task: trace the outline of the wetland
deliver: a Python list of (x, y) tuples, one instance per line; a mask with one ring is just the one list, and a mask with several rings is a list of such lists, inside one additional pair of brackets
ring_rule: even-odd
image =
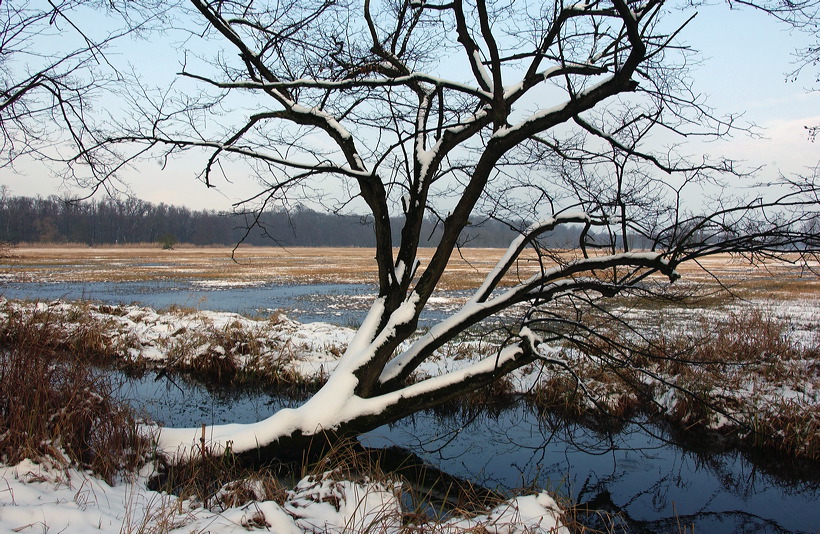
[[(617, 516), (620, 528), (629, 532), (674, 532), (688, 524), (703, 532), (816, 532), (820, 527), (820, 464), (815, 460), (756, 451), (695, 437), (638, 411), (612, 425), (591, 424), (583, 418), (572, 420), (513, 399), (523, 396), (518, 388), (509, 404), (480, 410), (427, 411), (362, 436), (361, 442), (373, 447), (400, 446), (442, 470), (494, 489), (513, 492), (524, 487), (545, 487), (572, 502)], [(327, 330), (300, 331), (298, 335), (326, 348), (343, 344), (366, 311), (373, 295), (371, 257), (366, 249), (239, 249), (232, 259), (230, 249), (181, 248), (171, 251), (148, 248), (18, 248), (0, 267), (4, 299), (50, 302), (92, 301), (98, 305), (119, 307), (130, 317), (129, 305), (185, 313), (240, 314), (258, 322), (279, 312), (301, 324), (325, 323)], [(233, 386), (200, 379), (195, 374), (150, 370), (120, 375), (121, 396), (149, 419), (168, 426), (190, 426), (261, 420), (280, 408), (300, 401), (263, 384)], [(810, 348), (818, 346), (819, 305), (817, 280), (786, 265), (750, 266), (725, 257), (711, 266), (727, 280), (736, 298), (704, 298), (697, 306), (673, 309), (670, 313), (685, 317), (704, 312), (720, 313), (764, 307), (788, 326), (788, 334)], [(465, 295), (461, 292), (467, 279), (486, 270), (503, 251), (465, 249), (465, 254), (454, 263), (444, 291), (436, 297), (429, 321), (445, 316)], [(809, 351), (801, 357), (808, 368), (799, 380), (815, 381), (798, 389), (792, 384), (773, 395), (795, 390), (812, 409), (817, 411), (817, 353)], [(648, 317), (658, 314), (655, 306), (627, 310)], [(688, 279), (698, 282), (709, 278), (708, 273), (691, 272)], [(599, 515), (592, 511), (582, 519), (594, 526)], [(332, 368), (332, 357), (321, 359), (324, 374)], [(818, 433), (814, 418), (808, 433)], [(338, 337), (327, 337), (332, 329)]]

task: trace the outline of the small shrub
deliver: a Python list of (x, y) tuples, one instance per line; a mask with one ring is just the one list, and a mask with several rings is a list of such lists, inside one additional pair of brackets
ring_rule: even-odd
[(4, 259), (9, 258), (13, 256), (12, 252), (14, 248), (14, 244), (4, 241), (0, 241), (0, 258)]
[(163, 250), (172, 250), (178, 242), (178, 240), (176, 236), (170, 233), (167, 233), (159, 238), (159, 244)]

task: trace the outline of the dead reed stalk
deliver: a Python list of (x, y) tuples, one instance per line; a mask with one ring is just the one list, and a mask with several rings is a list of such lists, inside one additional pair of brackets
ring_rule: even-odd
[(133, 471), (144, 461), (150, 445), (139, 433), (132, 412), (115, 401), (112, 384), (81, 358), (71, 353), (59, 353), (41, 345), (41, 333), (32, 328), (30, 340), (22, 335), (14, 346), (5, 342), (0, 349), (0, 453), (4, 462), (13, 464), (26, 459), (49, 459), (91, 470), (110, 483), (119, 474)]

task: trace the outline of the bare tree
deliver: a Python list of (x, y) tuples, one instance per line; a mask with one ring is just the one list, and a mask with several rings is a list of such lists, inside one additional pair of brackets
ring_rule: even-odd
[[(236, 162), (247, 161), (262, 187), (240, 207), (256, 214), (268, 206), (309, 198), (341, 211), (350, 206), (365, 206), (373, 220), (379, 295), (326, 385), (300, 408), (284, 410), (254, 425), (229, 425), (208, 430), (214, 440), (232, 442), (233, 451), (301, 446), (319, 434), (354, 435), (473, 391), (518, 368), (540, 360), (560, 364), (549, 347), (560, 342), (584, 344), (591, 331), (579, 309), (605, 298), (644, 290), (658, 279), (677, 280), (679, 263), (718, 253), (773, 255), (816, 250), (818, 237), (806, 231), (817, 218), (816, 176), (754, 191), (749, 198), (731, 198), (722, 187), (726, 180), (749, 180), (734, 161), (687, 157), (677, 141), (690, 136), (720, 137), (735, 128), (733, 116), (720, 117), (707, 107), (686, 76), (687, 48), (677, 43), (690, 18), (668, 17), (665, 0), (595, 0), (570, 3), (398, 0), (271, 2), (222, 0), (191, 0), (191, 9), (178, 17), (188, 48), (180, 73), (189, 88), (179, 94), (140, 87), (133, 98), (137, 110), (127, 132), (101, 138), (78, 155), (101, 164), (108, 155), (112, 167), (97, 166), (101, 180), (125, 162), (148, 153), (165, 157), (184, 151), (200, 151), (206, 158), (201, 178), (208, 185), (237, 177)], [(459, 311), (420, 334), (419, 319), (471, 225), (487, 217), (507, 222), (519, 235)], [(414, 372), (444, 345), (506, 310), (518, 318), (496, 334), (497, 351), (462, 369), (414, 382)], [(576, 251), (555, 251), (543, 246), (541, 237), (564, 225), (576, 228)], [(438, 221), (440, 236), (429, 263), (419, 263), (422, 223), (431, 216)], [(199, 437), (190, 430), (163, 429), (159, 444), (168, 452)], [(394, 243), (391, 218), (401, 221), (400, 242)], [(140, 147), (134, 154), (123, 151), (134, 142)]]
[[(94, 152), (85, 150), (99, 139), (97, 124), (104, 116), (100, 108), (105, 109), (103, 96), (123, 80), (123, 75), (108, 55), (114, 45), (138, 34), (160, 19), (173, 4), (162, 0), (140, 0), (125, 2), (109, 0), (24, 0), (0, 3), (0, 167), (13, 167), (18, 158), (25, 157), (52, 163), (64, 161), (66, 154), (82, 154), (76, 162), (92, 169), (99, 164), (92, 159)], [(94, 188), (109, 184), (110, 180), (93, 183)], [(57, 166), (53, 169), (59, 174), (63, 169)]]
[[(97, 81), (92, 73), (94, 61), (99, 61), (100, 45), (85, 39), (79, 47), (57, 54), (45, 41), (55, 42), (61, 32), (74, 32), (82, 39), (82, 33), (69, 18), (72, 11), (81, 5), (82, 1), (68, 0), (59, 3), (5, 2), (0, 7), (0, 123), (4, 164), (9, 164), (22, 154), (34, 152), (63, 138), (66, 133), (78, 146), (82, 147), (88, 96)], [(75, 42), (69, 36), (65, 35), (62, 43)]]

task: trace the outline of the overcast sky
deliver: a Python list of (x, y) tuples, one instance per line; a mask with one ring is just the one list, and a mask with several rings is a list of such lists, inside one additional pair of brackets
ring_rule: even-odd
[[(733, 138), (705, 145), (707, 151), (747, 161), (750, 166), (765, 166), (763, 172), (775, 177), (779, 173), (803, 173), (820, 162), (820, 141), (810, 143), (804, 126), (820, 124), (820, 92), (809, 89), (819, 89), (815, 71), (808, 71), (795, 81), (787, 80), (786, 73), (794, 68), (794, 50), (809, 43), (805, 36), (788, 31), (763, 14), (747, 11), (729, 11), (724, 8), (705, 8), (683, 34), (684, 41), (703, 51), (703, 64), (692, 68), (696, 88), (709, 96), (709, 101), (718, 111), (743, 113), (743, 119), (760, 127), (761, 137), (755, 138), (739, 134)], [(175, 160), (163, 171), (158, 163), (145, 164), (127, 177), (133, 195), (151, 202), (184, 205), (196, 209), (229, 210), (233, 202), (250, 194), (252, 190), (236, 180), (233, 184), (222, 183), (217, 189), (208, 189), (195, 179), (197, 168), (195, 160)], [(19, 162), (15, 172), (0, 168), (0, 182), (10, 194), (31, 196), (56, 194), (82, 195), (82, 190), (66, 187), (37, 164)], [(150, 61), (157, 65), (164, 64), (169, 73), (179, 69), (173, 54), (158, 54), (149, 47), (137, 47), (129, 52), (134, 57), (126, 58), (136, 64)]]

